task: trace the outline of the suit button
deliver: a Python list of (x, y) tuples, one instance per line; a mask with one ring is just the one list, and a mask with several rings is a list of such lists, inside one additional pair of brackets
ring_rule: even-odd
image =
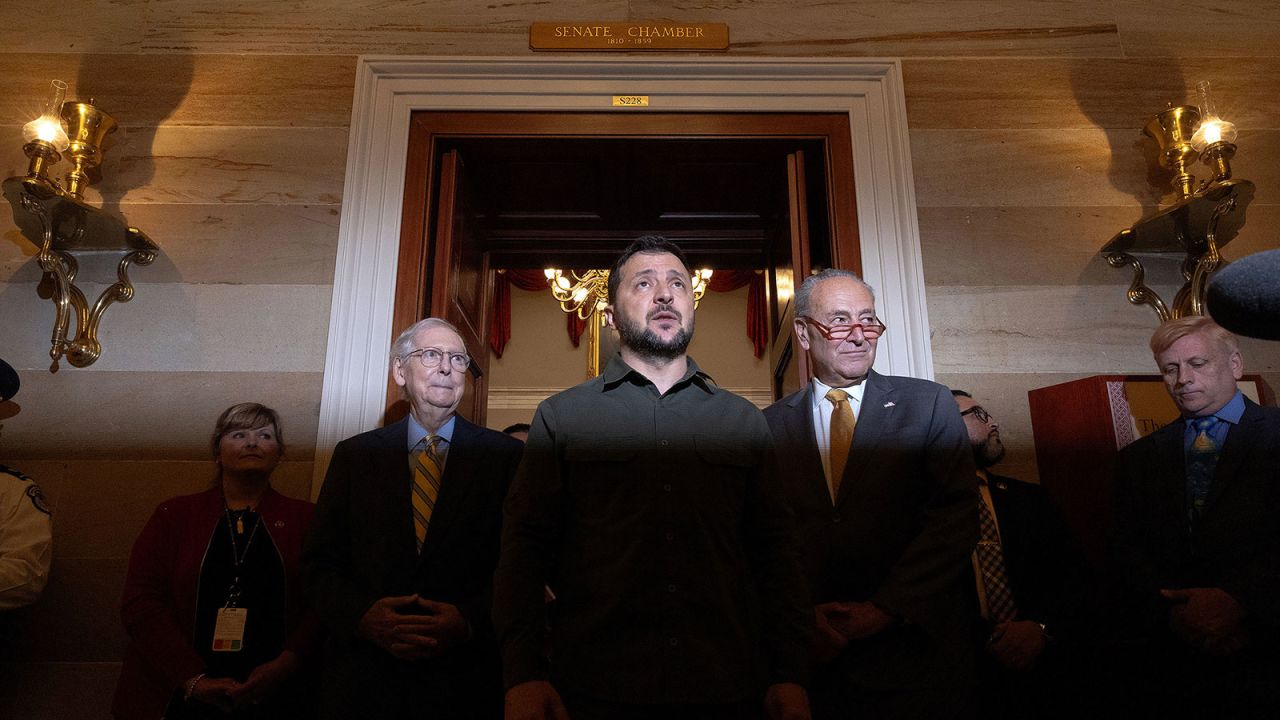
[(667, 587), (667, 591), (670, 593), (675, 593), (677, 588), (675, 584), (669, 584)]
[(832, 523), (837, 523), (835, 524), (841, 523), (842, 519), (840, 515), (837, 514), (832, 516)]
[(678, 646), (679, 642), (677, 638), (671, 637), (673, 638), (669, 638), (668, 642), (671, 647), (675, 647)]
[(663, 485), (663, 490), (666, 492), (671, 492), (672, 488), (671, 484), (668, 483)]

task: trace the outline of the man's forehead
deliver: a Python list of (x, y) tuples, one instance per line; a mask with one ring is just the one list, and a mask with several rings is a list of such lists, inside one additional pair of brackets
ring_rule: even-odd
[(668, 275), (675, 274), (687, 277), (688, 271), (676, 256), (670, 253), (662, 252), (655, 253), (636, 253), (624, 263), (621, 269), (624, 275), (629, 268), (633, 270), (632, 275), (637, 276), (644, 274), (654, 274), (665, 270)]
[(959, 407), (962, 411), (974, 406), (978, 405), (977, 401), (972, 398), (961, 396), (956, 396), (955, 399)]
[(466, 351), (466, 347), (460, 336), (449, 328), (437, 326), (423, 329), (414, 335), (414, 347), (435, 347), (452, 351)]
[(848, 278), (833, 278), (826, 281), (816, 289), (817, 303), (821, 311), (827, 314), (846, 312), (858, 313), (868, 310), (874, 311), (874, 300), (870, 292), (862, 285)]

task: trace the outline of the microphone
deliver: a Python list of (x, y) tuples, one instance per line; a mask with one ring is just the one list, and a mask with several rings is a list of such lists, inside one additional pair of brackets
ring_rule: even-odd
[(1208, 289), (1207, 298), (1209, 314), (1222, 327), (1238, 335), (1265, 340), (1280, 340), (1280, 250), (1269, 250), (1250, 255), (1233, 262), (1214, 275)]

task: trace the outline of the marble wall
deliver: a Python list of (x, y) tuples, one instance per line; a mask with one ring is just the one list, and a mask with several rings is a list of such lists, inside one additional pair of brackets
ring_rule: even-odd
[[(21, 413), (5, 421), (0, 458), (40, 478), (57, 509), (56, 568), (45, 598), (4, 620), (0, 658), (0, 717), (105, 718), (124, 641), (116, 607), (129, 546), (153, 506), (166, 496), (198, 490), (210, 480), (206, 437), (219, 410), (240, 399), (258, 399), (283, 411), (290, 452), (279, 483), (290, 494), (306, 495), (316, 433), (356, 58), (360, 54), (527, 56), (530, 21), (665, 19), (729, 23), (732, 43), (728, 56), (857, 56), (902, 58), (936, 372), (941, 381), (971, 390), (1005, 423), (1008, 474), (1036, 479), (1026, 390), (1095, 373), (1149, 372), (1145, 342), (1155, 315), (1124, 302), (1127, 274), (1107, 267), (1096, 250), (1120, 229), (1152, 211), (1163, 195), (1150, 181), (1139, 130), (1164, 104), (1188, 102), (1197, 80), (1212, 80), (1220, 107), (1241, 126), (1236, 174), (1259, 184), (1246, 228), (1227, 250), (1228, 257), (1280, 245), (1280, 5), (1224, 0), (1212, 9), (1147, 1), (889, 0), (837, 3), (814, 0), (553, 0), (537, 3), (209, 0), (67, 0), (44, 14), (16, 2), (0, 9), (0, 174), (24, 171), (19, 127), (39, 110), (50, 78), (67, 79), (75, 97), (95, 97), (122, 125), (91, 198), (119, 210), (163, 247), (156, 264), (136, 270), (137, 297), (105, 314), (103, 359), (91, 368), (49, 372), (46, 351), (53, 308), (36, 294), (35, 250), (0, 213), (0, 354), (22, 372)], [(1263, 343), (1247, 343), (1246, 364), (1277, 386), (1280, 352)], [(95, 292), (110, 280), (111, 268), (89, 266), (81, 274)]]

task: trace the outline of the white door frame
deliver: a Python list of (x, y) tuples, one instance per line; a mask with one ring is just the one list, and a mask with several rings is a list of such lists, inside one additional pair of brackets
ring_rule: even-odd
[[(876, 289), (878, 312), (892, 330), (880, 340), (877, 371), (932, 379), (933, 369), (901, 68), (897, 60), (703, 57), (647, 59), (634, 57), (547, 58), (394, 57), (362, 56), (358, 62), (329, 326), (312, 491), (317, 494), (333, 448), (339, 440), (377, 426), (385, 407), (393, 312), (410, 116), (413, 111), (715, 112), (841, 112), (850, 115), (858, 226), (864, 278)], [(648, 95), (648, 108), (612, 106), (613, 95)]]

